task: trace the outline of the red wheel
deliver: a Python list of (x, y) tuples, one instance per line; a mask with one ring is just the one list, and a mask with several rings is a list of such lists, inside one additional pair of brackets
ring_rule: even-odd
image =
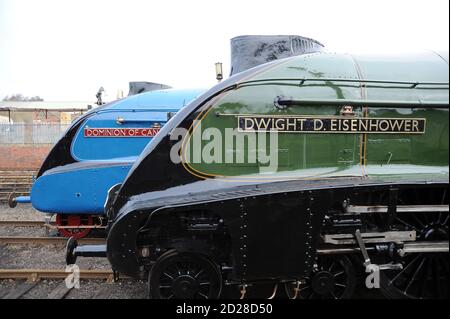
[(76, 228), (82, 226), (93, 226), (93, 219), (92, 215), (73, 215), (57, 214), (56, 219), (56, 225), (65, 227), (69, 226), (74, 228), (59, 228), (58, 230), (61, 235), (65, 237), (73, 237), (77, 239), (85, 237), (90, 233), (91, 229), (89, 228)]

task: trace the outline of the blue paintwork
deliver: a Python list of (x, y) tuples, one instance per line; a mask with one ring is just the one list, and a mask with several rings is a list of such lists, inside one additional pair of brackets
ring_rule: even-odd
[(31, 203), (31, 197), (29, 196), (19, 196), (15, 198), (16, 203)]
[[(31, 192), (31, 200), (33, 207), (42, 212), (64, 214), (104, 214), (103, 208), (108, 190), (114, 185), (123, 181), (132, 165), (138, 156), (151, 139), (150, 137), (108, 137), (92, 138), (84, 137), (84, 128), (143, 128), (152, 127), (156, 122), (162, 126), (167, 122), (168, 112), (175, 112), (205, 91), (201, 89), (182, 90), (170, 89), (166, 90), (147, 92), (122, 99), (102, 108), (92, 116), (88, 117), (82, 124), (73, 138), (70, 150), (72, 157), (78, 162), (48, 170), (34, 182)], [(118, 116), (126, 120), (122, 125), (117, 123)]]
[(132, 121), (122, 125), (115, 123), (118, 116), (118, 111), (110, 111), (108, 112), (103, 112), (87, 120), (80, 128), (76, 135), (72, 144), (71, 151), (72, 157), (79, 161), (90, 160), (101, 160), (125, 156), (131, 156), (139, 153), (145, 146), (149, 142), (149, 138), (139, 137), (128, 137), (116, 138), (112, 137), (92, 138), (88, 138), (84, 137), (84, 128), (120, 128), (127, 127), (131, 128), (148, 127), (152, 127), (155, 123), (159, 123), (162, 127), (167, 121), (167, 113), (164, 114), (164, 120), (159, 119), (161, 113), (120, 111), (120, 116)]
[(71, 168), (62, 172), (57, 172), (53, 173), (51, 170), (36, 180), (32, 188), (31, 195), (33, 207), (42, 212), (65, 214), (102, 214), (108, 190), (114, 185), (123, 182), (133, 162), (131, 160), (128, 164), (118, 165), (111, 163), (98, 167), (85, 169), (81, 169), (75, 164), (71, 164)]
[[(110, 137), (106, 138), (84, 138), (84, 127), (93, 128), (121, 128), (128, 127), (132, 128), (143, 127), (152, 127), (156, 122), (162, 126), (167, 122), (167, 112), (176, 112), (185, 105), (204, 91), (199, 89), (193, 90), (180, 90), (170, 89), (168, 90), (154, 91), (132, 96), (119, 101), (99, 111), (95, 116), (90, 118), (81, 126), (76, 135), (72, 144), (71, 151), (72, 157), (79, 161), (90, 160), (104, 160), (118, 157), (135, 156), (139, 155), (150, 139), (146, 138), (127, 137), (119, 138)], [(127, 121), (123, 124), (119, 124), (115, 121), (119, 116)]]

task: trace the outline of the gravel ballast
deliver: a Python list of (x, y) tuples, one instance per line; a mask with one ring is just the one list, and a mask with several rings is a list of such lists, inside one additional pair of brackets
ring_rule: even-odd
[[(0, 244), (0, 269), (60, 269), (65, 270), (65, 244), (57, 244), (43, 245), (37, 244)], [(147, 283), (141, 280), (125, 279), (120, 279), (116, 282), (109, 283), (104, 280), (81, 280), (79, 289), (71, 289), (64, 298), (70, 299), (86, 299), (99, 298), (103, 299), (134, 298), (147, 298)], [(0, 220), (34, 220), (43, 221), (46, 215), (37, 211), (29, 204), (19, 205), (13, 209), (5, 205), (0, 204)], [(49, 236), (58, 236), (54, 230), (49, 230), (44, 227), (22, 227), (0, 226), (0, 236), (27, 236), (32, 237)], [(62, 284), (63, 280), (50, 280), (42, 279), (31, 289), (20, 297), (24, 299), (40, 299), (47, 298), (55, 288)], [(81, 269), (96, 270), (111, 270), (107, 258), (79, 258), (77, 264)], [(0, 281), (0, 299), (23, 285), (25, 281), (5, 279)]]

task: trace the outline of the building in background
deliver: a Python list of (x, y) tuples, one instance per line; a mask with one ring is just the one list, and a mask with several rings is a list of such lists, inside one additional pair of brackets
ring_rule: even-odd
[(72, 121), (90, 108), (96, 105), (91, 102), (50, 102), (38, 101), (32, 102), (0, 101), (0, 170), (30, 169), (31, 170), (37, 169), (54, 144)]

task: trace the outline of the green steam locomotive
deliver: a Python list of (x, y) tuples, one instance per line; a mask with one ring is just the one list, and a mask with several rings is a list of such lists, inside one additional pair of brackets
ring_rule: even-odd
[(106, 255), (115, 271), (137, 277), (148, 276), (150, 295), (155, 298), (218, 298), (225, 287), (236, 285), (244, 295), (252, 285), (262, 282), (284, 287), (290, 298), (350, 298), (360, 280), (370, 287), (379, 287), (388, 297), (429, 298), (447, 298), (449, 285), (448, 238), (449, 207), (448, 186), (449, 177), (448, 156), (449, 137), (448, 53), (428, 52), (390, 56), (336, 54), (321, 51), (267, 63), (235, 75), (214, 87), (177, 113), (149, 144), (134, 165), (124, 182), (110, 190), (105, 209), (109, 219), (107, 244), (103, 246), (78, 246), (72, 239), (67, 250), (68, 263), (73, 263), (78, 256)]

